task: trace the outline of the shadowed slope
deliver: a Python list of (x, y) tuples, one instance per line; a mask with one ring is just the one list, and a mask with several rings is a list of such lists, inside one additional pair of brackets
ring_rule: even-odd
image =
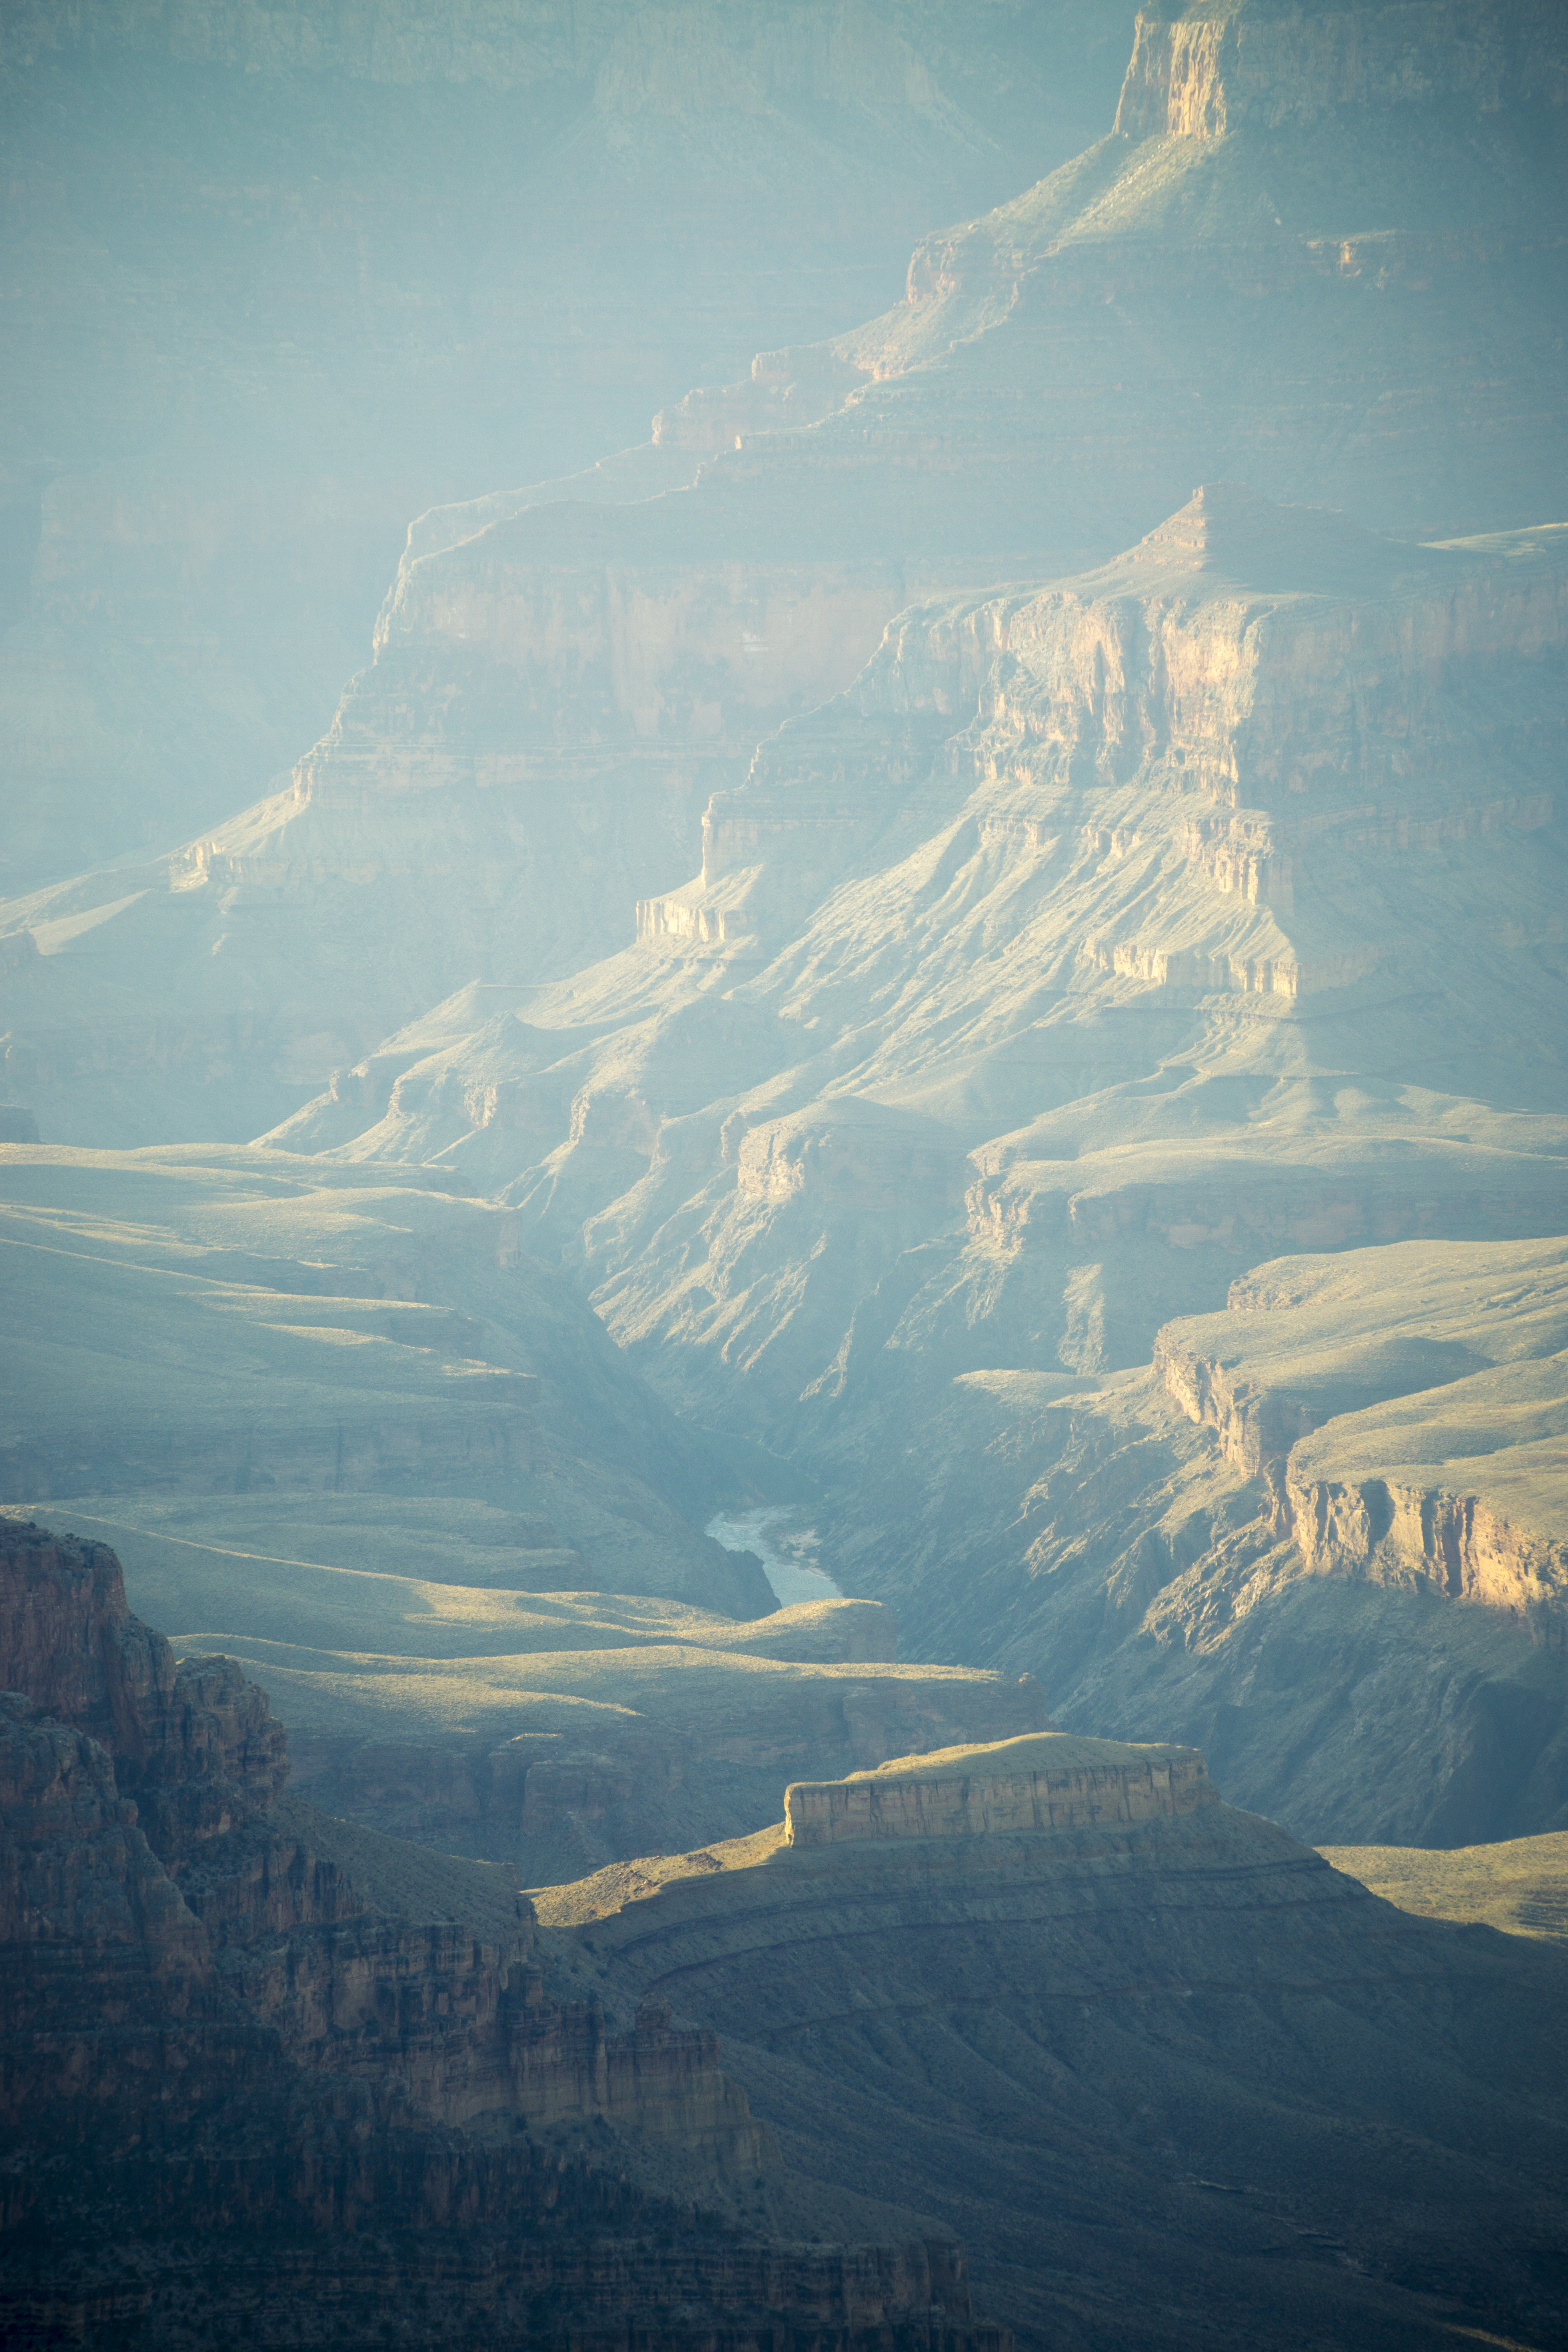
[[(1489, 1933), (1403, 1916), (1267, 1823), (1212, 1801), (1187, 1812), (972, 1835), (889, 1835), (802, 1847), (780, 1830), (737, 1845), (642, 1863), (539, 1895), (542, 1931), (569, 1941), (608, 1985), (658, 1994), (723, 2030), (727, 2056), (800, 2172), (908, 2200), (964, 2227), (978, 2287), (1030, 2344), (1433, 2346), (1470, 2326), (1548, 2343), (1562, 2325), (1556, 2243), (1564, 2118), (1559, 2095), (1560, 1957)], [(1015, 1744), (954, 1755), (944, 1790), (1016, 1777)], [(1140, 1750), (1064, 1741), (1124, 1769), (1142, 1771)], [(930, 1767), (914, 1759), (874, 1784), (919, 1780)]]

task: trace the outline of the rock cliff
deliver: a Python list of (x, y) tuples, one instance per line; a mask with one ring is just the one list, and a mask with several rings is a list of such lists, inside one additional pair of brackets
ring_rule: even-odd
[[(1260, 1256), (1557, 1233), (1566, 1213), (1557, 1053), (1561, 559), (1555, 529), (1422, 547), (1212, 485), (1121, 558), (1079, 579), (921, 605), (900, 618), (853, 690), (763, 744), (746, 783), (714, 800), (700, 877), (671, 903), (718, 911), (705, 947), (667, 924), (603, 967), (405, 1067), (383, 1117), (346, 1145), (335, 1100), (296, 1121), (287, 1139), (357, 1153), (442, 1154), (509, 1198), (534, 1244), (584, 1267), (602, 1313), (675, 1402), (794, 1448), (834, 1490), (837, 1557), (852, 1583), (897, 1607), (922, 1653), (1035, 1672), (1073, 1728), (1214, 1735), (1287, 1617), (1341, 1604), (1287, 1590), (1311, 1566), (1373, 1575), (1382, 1594), (1356, 1669), (1382, 1696), (1318, 1743), (1310, 1787), (1271, 1758), (1268, 1708), (1217, 1740), (1233, 1788), (1319, 1834), (1490, 1834), (1555, 1819), (1558, 1702), (1542, 1685), (1528, 1738), (1502, 1763), (1490, 1721), (1547, 1663), (1491, 1649), (1495, 1629), (1438, 1628), (1405, 1605), (1426, 1589), (1482, 1596), (1539, 1639), (1552, 1622), (1555, 1536), (1472, 1472), (1412, 1473), (1429, 1440), (1385, 1429), (1400, 1318), (1364, 1254), (1322, 1302), (1322, 1393), (1222, 1360), (1244, 1328), (1245, 1287), (1195, 1352), (1193, 1323)], [(1506, 1279), (1486, 1353), (1461, 1247), (1440, 1335), (1410, 1333), (1411, 1394), (1462, 1375), (1469, 1434), (1442, 1441), (1451, 1465), (1474, 1444), (1551, 1475), (1550, 1353)], [(1427, 1781), (1352, 1760), (1374, 1721), (1421, 1721), (1435, 1644), (1455, 1719)], [(1379, 1402), (1378, 1459), (1306, 1475), (1320, 1420)], [(480, 1077), (542, 1116), (558, 1102), (550, 1150), (460, 1111)], [(1149, 1364), (1157, 1344), (1164, 1402), (1053, 1402)], [(1224, 1469), (1175, 1432), (1187, 1411), (1223, 1426)], [(1268, 1308), (1289, 1357), (1307, 1339)]]
[[(790, 823), (831, 880), (835, 838), (763, 805), (725, 813), (757, 734), (846, 685), (911, 599), (1082, 570), (1150, 530), (1195, 481), (1246, 480), (1278, 501), (1330, 501), (1408, 540), (1551, 520), (1568, 495), (1549, 325), (1562, 309), (1552, 131), (1563, 80), (1554, 13), (1517, 0), (1484, 0), (1461, 29), (1437, 1), (1300, 17), (1255, 0), (1215, 19), (1142, 25), (1118, 129), (1017, 198), (920, 245), (901, 306), (823, 343), (774, 335), (735, 383), (663, 406), (656, 439), (595, 469), (442, 509), (416, 527), (377, 635), (376, 656), (287, 789), (192, 838), (176, 856), (11, 899), (0, 920), (43, 948), (18, 999), (7, 1068), (58, 1136), (138, 1141), (174, 1131), (254, 1133), (467, 982), (530, 986), (584, 965), (633, 932), (681, 952), (790, 925), (748, 874), (751, 818)], [(1201, 824), (1193, 857), (1258, 918), (1234, 943), (1095, 933), (1088, 948), (1112, 975), (1293, 993), (1365, 976), (1356, 941), (1278, 941), (1257, 905), (1288, 894), (1306, 809), (1275, 824)], [(1503, 786), (1466, 816), (1443, 809), (1390, 819), (1394, 847), (1415, 831), (1539, 821), (1539, 798)], [(885, 87), (900, 35), (865, 33), (867, 89)], [(110, 1103), (98, 1074), (107, 1051), (141, 1089)], [(703, 801), (716, 792), (700, 889), (689, 886)], [(669, 75), (628, 65), (624, 92), (668, 89)], [(799, 79), (832, 81), (834, 37)], [(1304, 675), (1314, 718), (1345, 728)], [(665, 101), (625, 98), (644, 130)], [(134, 972), (123, 992), (99, 982), (113, 966)], [(934, 107), (904, 73), (905, 108)]]
[[(178, 1760), (164, 1748), (151, 1842), (118, 1775), (147, 1789), (148, 1696), (167, 1691), (167, 1643), (128, 1614), (113, 1555), (26, 1527), (0, 1545), (0, 1676), (37, 1686), (0, 1700), (0, 1943), (6, 1954), (0, 2082), (10, 2161), (0, 2295), (9, 2341), (113, 2344), (132, 2318), (144, 2342), (177, 2345), (237, 2326), (260, 2342), (498, 2341), (522, 2323), (544, 2344), (616, 2342), (634, 2310), (648, 2342), (742, 2347), (763, 2327), (826, 2329), (847, 2351), (888, 2340), (1005, 2352), (1005, 2334), (972, 2325), (959, 2251), (942, 2241), (806, 2248), (725, 2217), (778, 2163), (771, 2138), (720, 2068), (713, 2032), (672, 2025), (668, 2005), (646, 2001), (617, 2032), (596, 1998), (563, 2001), (547, 1992), (529, 1906), (500, 1885), (445, 1885), (458, 1916), (420, 1916), (417, 1858), (372, 1840), (351, 1869), (307, 1841), (343, 1850), (344, 1828), (277, 1802), (280, 1742), (263, 1787), (241, 1750), (221, 1822), (205, 1803), (227, 1722), (221, 1704)], [(604, 2169), (606, 2148), (655, 2181), (664, 2157), (710, 2212)], [(230, 1669), (226, 1716), (266, 1726), (266, 1699)], [(198, 1830), (165, 1800), (194, 1785), (205, 1799)], [(597, 2169), (561, 2140), (585, 2128), (599, 2135)], [(102, 1729), (102, 1740), (47, 1710), (55, 1703)]]
[(979, 1752), (972, 1746), (911, 1758), (837, 1782), (792, 1784), (785, 1791), (784, 1839), (790, 1846), (814, 1846), (875, 1839), (963, 1837), (1173, 1818), (1218, 1801), (1201, 1756), (1193, 1751), (1162, 1748), (1131, 1749), (1124, 1745), (1049, 1734), (1020, 1738)]
[[(1560, 1950), (1395, 1911), (1268, 1823), (1215, 1801), (1197, 1755), (1165, 1749), (1208, 1802), (1049, 1825), (1018, 1814), (954, 1822), (963, 1790), (1017, 1785), (1018, 1742), (928, 1759), (806, 1793), (822, 1817), (846, 1820), (863, 1800), (939, 1790), (948, 1810), (884, 1834), (803, 1843), (786, 1822), (745, 1842), (642, 1861), (540, 1895), (541, 1933), (572, 1948), (603, 1984), (640, 1999), (668, 1994), (716, 2028), (758, 2114), (776, 2121), (795, 2167), (827, 2193), (907, 2197), (963, 2229), (987, 2305), (1032, 2341), (1075, 2331), (1139, 2346), (1334, 2339), (1439, 2344), (1455, 2326), (1554, 2328), (1562, 2284), (1538, 2250), (1554, 2242), (1563, 2124), (1552, 2094), (1542, 2098), (1542, 2000), (1563, 1975)], [(1070, 1741), (1130, 1790), (1151, 1784), (1147, 1750)], [(1410, 2130), (1420, 2130), (1426, 2187), (1418, 2212), (1408, 2197)]]
[[(1555, 529), (1425, 549), (1212, 485), (1121, 559), (1079, 580), (920, 607), (902, 616), (852, 690), (763, 745), (745, 785), (713, 801), (699, 881), (641, 918), (653, 958), (617, 958), (458, 1040), (441, 1034), (352, 1145), (333, 1097), (281, 1131), (290, 1144), (450, 1159), (511, 1199), (536, 1245), (583, 1256), (613, 1329), (637, 1346), (659, 1339), (658, 1378), (702, 1409), (773, 1428), (841, 1394), (852, 1318), (972, 1353), (981, 1324), (1072, 1369), (1144, 1360), (1161, 1318), (1276, 1237), (1322, 1246), (1402, 1234), (1552, 1230), (1564, 1213), (1560, 1133), (1546, 1109), (1558, 983), (1552, 952), (1563, 561)], [(1411, 1093), (1399, 1102), (1320, 1085), (1315, 1070), (1354, 1066), (1392, 1020)], [(1514, 1035), (1540, 1109), (1461, 1114), (1447, 1106), (1485, 1095), (1489, 1039)], [(481, 1075), (554, 1126), (548, 1150), (466, 1113)], [(1461, 1000), (1432, 917), (1444, 905), (1477, 957)], [(587, 1107), (622, 1105), (608, 1150)]]
[[(1530, 1827), (1558, 1807), (1553, 1655), (1525, 1638), (1551, 1622), (1557, 1540), (1456, 1465), (1483, 1425), (1523, 1456), (1556, 1438), (1543, 1374), (1488, 1359), (1456, 1439), (1362, 1423), (1371, 1456), (1321, 1456), (1284, 1381), (1264, 1404), (1194, 1373), (1240, 1449), (1229, 1457), (1148, 1370), (1158, 1333), (1218, 1311), (1233, 1278), (1276, 1253), (1561, 1232), (1563, 443), (1555, 365), (1558, 34), (1512, 2), (1301, 13), (1257, 1), (1142, 26), (1122, 127), (1006, 205), (921, 242), (893, 310), (816, 347), (783, 329), (729, 385), (663, 406), (656, 438), (584, 474), (431, 511), (412, 533), (370, 665), (290, 787), (153, 866), (85, 877), (11, 906), (12, 1064), (47, 1114), (150, 1127), (249, 1105), (257, 1126), (326, 1079), (250, 1164), (320, 1154), (346, 1189), (416, 1160), (503, 1203), (464, 1220), (561, 1262), (673, 1409), (720, 1429), (763, 1486), (785, 1453), (830, 1505), (839, 1580), (895, 1605), (918, 1652), (1049, 1675), (1044, 1701), (1074, 1727), (1184, 1733), (1316, 1833), (1489, 1833), (1483, 1781)], [(287, 1319), (225, 1292), (261, 1364), (320, 1375), (310, 1433), (194, 1413), (199, 1491), (295, 1475), (319, 1493), (458, 1489), (465, 1505), (527, 1505), (535, 1573), (630, 1591), (655, 1580), (604, 1528), (658, 1525), (660, 1596), (713, 1600), (722, 1570), (647, 1503), (580, 1473), (582, 1415), (557, 1416), (548, 1465), (531, 1447), (522, 1345), (491, 1340), (491, 1278), (417, 1271), (445, 1244), (422, 1214), (406, 1282)], [(458, 1812), (498, 1785), (488, 1736), (405, 1765), (367, 1737), (395, 1680), (426, 1714), (490, 1699), (501, 1672), (405, 1675), (403, 1633), (374, 1645), (330, 1765), (390, 1801)], [(1296, 1636), (1336, 1618), (1379, 1696), (1286, 1775), (1276, 1712)], [(594, 1730), (502, 1779), (523, 1822), (615, 1813), (653, 1755)], [(11, 1489), (121, 1493), (130, 1481), (74, 1395)], [(662, 121), (673, 79), (634, 42), (605, 86), (626, 121)], [(1441, 1716), (1447, 1729), (1426, 1780), (1378, 1744)], [(885, 42), (867, 70), (919, 109), (936, 100)], [(634, 1414), (641, 1485), (672, 1500), (649, 1459), (676, 1424)], [(306, 1642), (267, 1658), (278, 1689), (318, 1672)], [(711, 88), (773, 87), (763, 51)], [(603, 1513), (547, 1507), (544, 1470)], [(814, 47), (802, 87), (827, 89), (839, 67)], [(876, 1761), (847, 1729), (832, 1769)], [(1529, 1736), (1498, 1727), (1527, 1686)]]
[(1308, 1573), (1363, 1576), (1482, 1605), (1513, 1621), (1545, 1647), (1568, 1646), (1568, 1528), (1559, 1494), (1565, 1404), (1561, 1393), (1567, 1325), (1559, 1296), (1563, 1244), (1400, 1244), (1371, 1258), (1360, 1251), (1330, 1267), (1287, 1259), (1259, 1267), (1233, 1286), (1228, 1315), (1166, 1327), (1155, 1347), (1154, 1369), (1184, 1412), (1215, 1428), (1222, 1453), (1246, 1474), (1268, 1482), (1273, 1532), (1290, 1535)]
[(926, 1458), (940, 1462), (915, 1499), (909, 1471), (883, 1490), (902, 1573), (867, 1577), (915, 1615), (928, 1642), (957, 1643), (978, 1613), (1005, 1633), (984, 1644), (988, 1660), (1037, 1671), (1054, 1717), (1072, 1728), (1203, 1738), (1225, 1790), (1306, 1831), (1331, 1820), (1347, 1841), (1459, 1844), (1561, 1827), (1568, 1800), (1568, 1665), (1563, 1652), (1561, 1241), (1408, 1243), (1274, 1260), (1234, 1282), (1229, 1308), (1164, 1326), (1149, 1370), (1095, 1377), (983, 1372), (958, 1381), (925, 1434)]
[(1205, 10), (1156, 5), (1140, 13), (1115, 125), (1124, 136), (1216, 139), (1247, 124), (1310, 123), (1339, 108), (1402, 108), (1448, 99), (1480, 112), (1537, 98), (1560, 104), (1568, 87), (1568, 58), (1560, 16), (1539, 0), (1517, 0), (1494, 9), (1413, 8), (1406, 0), (1391, 5), (1320, 9), (1283, 6)]

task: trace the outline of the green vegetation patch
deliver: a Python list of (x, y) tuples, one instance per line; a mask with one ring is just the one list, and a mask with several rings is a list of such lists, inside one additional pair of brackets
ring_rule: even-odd
[(1447, 1851), (1383, 1846), (1325, 1846), (1318, 1849), (1332, 1867), (1354, 1878), (1403, 1910), (1423, 1916), (1489, 1925), (1506, 1932), (1568, 1944), (1568, 1830), (1530, 1837)]

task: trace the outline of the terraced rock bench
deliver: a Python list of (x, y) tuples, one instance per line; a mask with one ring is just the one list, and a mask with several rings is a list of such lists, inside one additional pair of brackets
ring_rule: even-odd
[(981, 1748), (963, 1747), (898, 1759), (838, 1781), (793, 1783), (785, 1790), (785, 1843), (795, 1847), (863, 1840), (948, 1837), (1138, 1822), (1188, 1813), (1219, 1801), (1200, 1750), (1163, 1745), (1146, 1747), (1047, 1732)]

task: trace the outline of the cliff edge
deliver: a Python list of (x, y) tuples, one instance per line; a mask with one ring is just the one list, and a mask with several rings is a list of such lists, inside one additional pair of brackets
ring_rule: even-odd
[(553, 1987), (530, 1906), (493, 1871), (421, 1854), (281, 1800), (284, 1745), (263, 1695), (225, 1659), (174, 1665), (167, 1643), (127, 1610), (118, 1562), (107, 1548), (16, 1525), (0, 1527), (0, 2120), (8, 2146), (5, 2233), (0, 2240), (0, 2327), (13, 2345), (117, 2347), (132, 2323), (140, 2344), (173, 2348), (239, 2332), (263, 2345), (616, 2344), (636, 2315), (639, 2342), (741, 2352), (765, 2331), (823, 2328), (847, 2352), (873, 2352), (892, 2335), (921, 2352), (1008, 2352), (1006, 2333), (972, 2321), (961, 2251), (939, 2231), (883, 2243), (805, 2247), (768, 2228), (764, 2184), (780, 2168), (774, 2139), (720, 2064), (712, 2029), (676, 2022), (661, 2000), (612, 2011), (580, 1984)]

